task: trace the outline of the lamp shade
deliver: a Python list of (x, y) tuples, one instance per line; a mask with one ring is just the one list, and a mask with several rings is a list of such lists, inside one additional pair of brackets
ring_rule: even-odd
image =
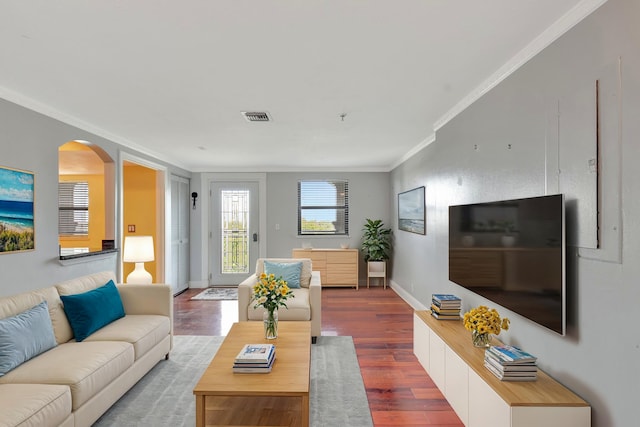
[(124, 247), (123, 262), (134, 262), (136, 263), (154, 261), (154, 253), (153, 236), (125, 236)]

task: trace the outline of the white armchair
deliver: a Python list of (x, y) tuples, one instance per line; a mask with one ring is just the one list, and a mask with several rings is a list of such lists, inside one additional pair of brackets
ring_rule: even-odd
[(256, 263), (256, 272), (238, 285), (238, 315), (239, 321), (263, 321), (264, 307), (254, 308), (252, 297), (253, 286), (257, 283), (257, 278), (264, 270), (264, 261), (287, 263), (302, 262), (301, 280), (300, 281), (301, 287), (292, 289), (294, 297), (287, 300), (287, 308), (282, 307), (278, 311), (279, 321), (311, 321), (311, 327), (312, 343), (316, 342), (317, 337), (321, 335), (321, 285), (320, 272), (312, 270), (311, 259), (273, 258), (259, 258)]

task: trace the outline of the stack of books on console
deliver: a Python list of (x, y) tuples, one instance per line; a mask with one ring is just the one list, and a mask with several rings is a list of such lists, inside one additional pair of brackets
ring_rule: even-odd
[(498, 346), (492, 346), (485, 350), (484, 366), (498, 378), (503, 381), (535, 381), (537, 378), (537, 358), (534, 356), (516, 347), (508, 345), (502, 345)]
[(451, 294), (432, 294), (431, 315), (440, 320), (460, 320), (461, 299), (455, 295)]
[(271, 372), (273, 363), (275, 359), (275, 345), (271, 344), (246, 344), (234, 359), (233, 372), (238, 373), (267, 373)]

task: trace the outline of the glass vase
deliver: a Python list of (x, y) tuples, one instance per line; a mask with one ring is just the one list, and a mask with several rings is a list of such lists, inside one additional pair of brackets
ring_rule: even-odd
[(264, 331), (266, 339), (276, 339), (278, 335), (278, 312), (277, 308), (270, 310), (265, 310), (263, 314)]
[(473, 332), (472, 330), (472, 341), (474, 346), (477, 347), (482, 348), (486, 348), (490, 346), (491, 336), (489, 333), (480, 333), (474, 330)]

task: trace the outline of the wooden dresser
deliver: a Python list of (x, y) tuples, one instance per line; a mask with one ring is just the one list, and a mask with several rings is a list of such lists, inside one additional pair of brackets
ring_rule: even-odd
[(312, 270), (320, 272), (322, 284), (323, 287), (354, 287), (358, 290), (358, 265), (359, 253), (358, 249), (317, 249), (293, 249), (292, 254), (292, 258), (308, 258), (312, 260)]

